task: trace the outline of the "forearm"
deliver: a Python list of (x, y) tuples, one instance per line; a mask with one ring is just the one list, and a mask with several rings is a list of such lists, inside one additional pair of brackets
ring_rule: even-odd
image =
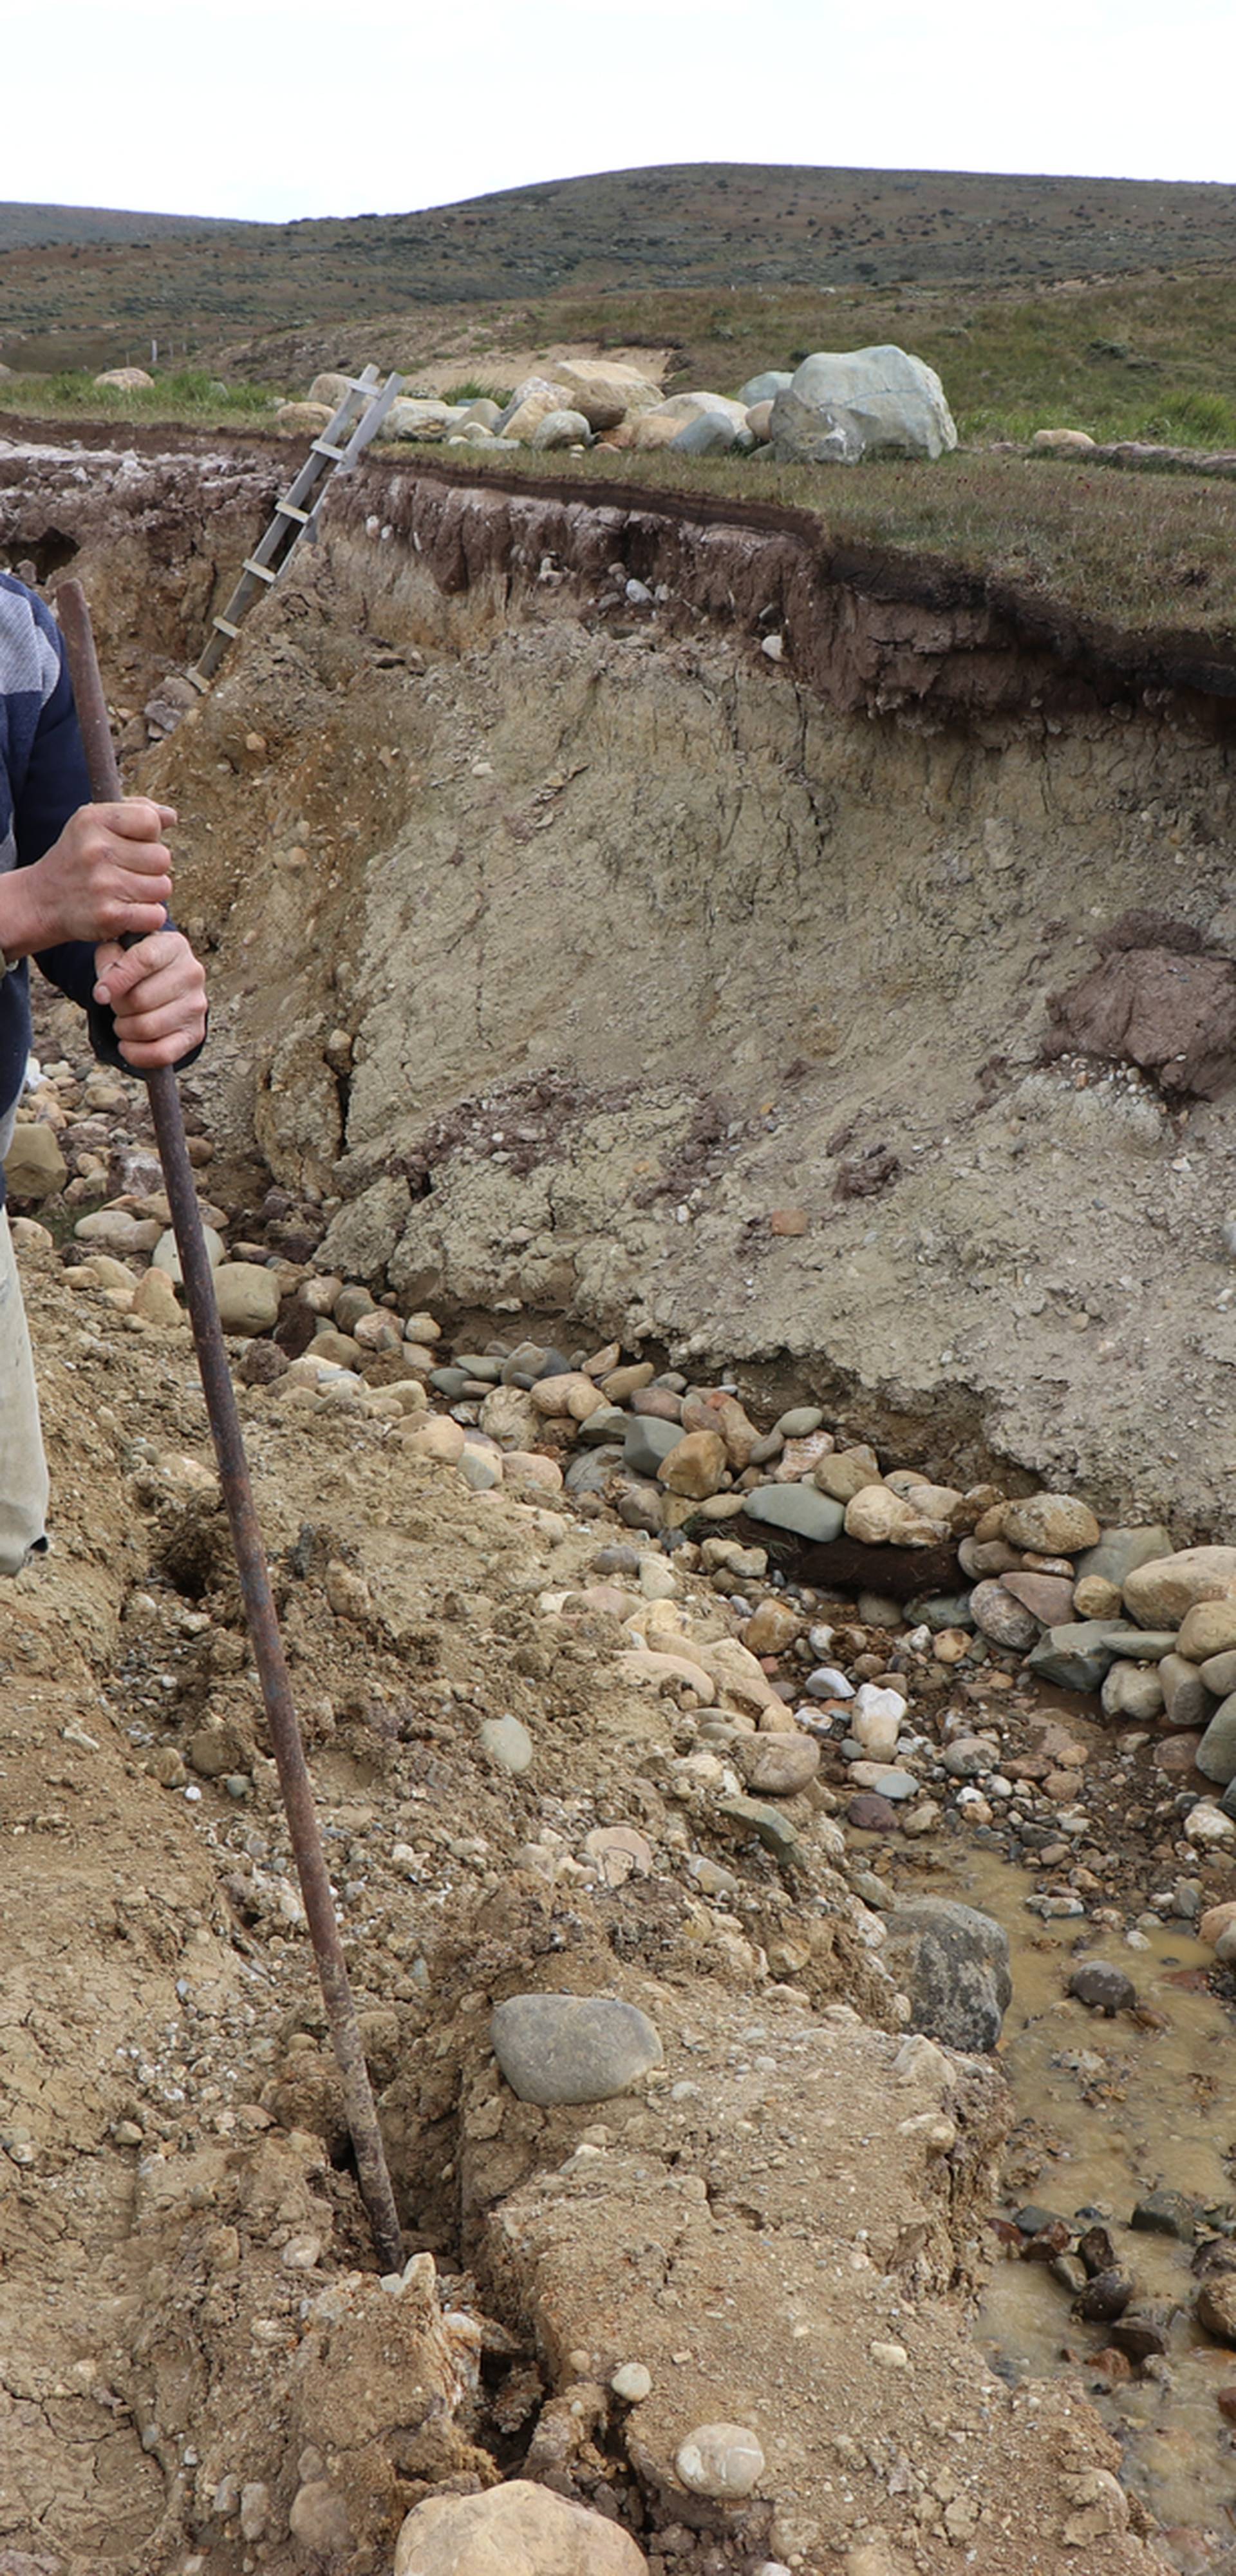
[(56, 943), (57, 932), (40, 907), (38, 868), (19, 867), (0, 874), (0, 947), (10, 965)]

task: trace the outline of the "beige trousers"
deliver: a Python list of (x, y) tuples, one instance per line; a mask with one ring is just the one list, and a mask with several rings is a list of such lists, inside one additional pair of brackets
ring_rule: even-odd
[[(32, 1548), (43, 1545), (48, 1494), (48, 1478), (43, 1449), (32, 1353), (7, 1216), (0, 1208), (0, 1576), (20, 1572)], [(11, 1136), (11, 1119), (0, 1119), (0, 1156)]]

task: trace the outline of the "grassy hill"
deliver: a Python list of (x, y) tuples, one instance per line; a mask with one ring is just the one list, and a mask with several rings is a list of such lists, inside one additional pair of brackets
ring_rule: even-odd
[(140, 356), (152, 336), (182, 352), (208, 352), (224, 341), (421, 309), (572, 297), (604, 302), (646, 292), (778, 295), (914, 285), (954, 291), (1236, 262), (1236, 186), (700, 163), (544, 183), (418, 213), (268, 224), (234, 224), (55, 207), (0, 208), (0, 355), (12, 367), (100, 364)]
[(106, 242), (144, 247), (152, 240), (216, 232), (224, 227), (222, 218), (155, 214), (132, 210), (82, 207), (0, 200), (0, 254), (19, 249)]

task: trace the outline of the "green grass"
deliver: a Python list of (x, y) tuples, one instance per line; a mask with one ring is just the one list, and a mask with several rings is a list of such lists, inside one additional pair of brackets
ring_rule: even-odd
[[(872, 463), (855, 468), (787, 466), (731, 460), (672, 460), (663, 451), (644, 454), (595, 451), (587, 460), (513, 450), (501, 461), (508, 471), (573, 480), (584, 470), (602, 493), (607, 483), (638, 483), (652, 491), (697, 490), (736, 501), (771, 501), (814, 514), (826, 542), (895, 553), (971, 572), (1027, 601), (1108, 632), (1205, 635), (1222, 652), (1236, 651), (1236, 485), (1196, 477), (1125, 473), (1080, 461), (958, 452), (934, 464)], [(467, 469), (483, 473), (494, 460), (482, 448), (468, 453)]]
[(271, 420), (275, 406), (286, 397), (271, 386), (222, 382), (205, 368), (178, 369), (156, 377), (152, 386), (129, 389), (97, 385), (90, 370), (68, 370), (53, 374), (16, 374), (0, 379), (0, 409), (37, 417), (106, 419), (210, 425), (248, 425)]
[(452, 404), (464, 404), (480, 400), (492, 400), (504, 409), (511, 399), (513, 388), (499, 386), (478, 380), (467, 379), (446, 389), (440, 399)]
[[(816, 513), (830, 538), (955, 563), (1107, 629), (1206, 633), (1228, 650), (1236, 630), (1236, 487), (1200, 477), (1131, 475), (1094, 465), (992, 453), (993, 442), (1028, 439), (1038, 427), (1078, 426), (1103, 441), (1131, 439), (1218, 450), (1236, 447), (1236, 269), (996, 292), (850, 288), (827, 298), (798, 289), (625, 291), (492, 309), (493, 346), (536, 350), (558, 342), (672, 349), (668, 385), (732, 392), (756, 369), (788, 363), (799, 350), (896, 340), (938, 368), (968, 449), (933, 467), (889, 464), (852, 469), (794, 468), (733, 459), (710, 463), (601, 452), (586, 460), (504, 455), (509, 470), (551, 475), (777, 500)], [(269, 381), (219, 380), (200, 366), (169, 373), (136, 395), (97, 389), (89, 372), (0, 382), (0, 409), (46, 416), (250, 427), (268, 419), (280, 395)], [(366, 333), (367, 354), (417, 380), (431, 366), (442, 319), (425, 310), (396, 316)], [(468, 376), (451, 385), (451, 399), (472, 399), (491, 388)], [(289, 390), (303, 392), (313, 371), (304, 352)], [(484, 450), (469, 451), (468, 470), (485, 471)]]
[(1024, 440), (1044, 426), (1084, 428), (1099, 441), (1149, 440), (1212, 448), (1236, 447), (1236, 269), (1225, 268), (1177, 277), (1054, 284), (1035, 290), (843, 289), (827, 296), (802, 290), (737, 290), (719, 307), (715, 292), (693, 289), (654, 295), (561, 296), (526, 308), (517, 321), (530, 338), (597, 339), (612, 346), (650, 342), (675, 350), (669, 390), (701, 386), (730, 394), (759, 369), (792, 366), (808, 351), (895, 342), (927, 361), (940, 375), (963, 441)]

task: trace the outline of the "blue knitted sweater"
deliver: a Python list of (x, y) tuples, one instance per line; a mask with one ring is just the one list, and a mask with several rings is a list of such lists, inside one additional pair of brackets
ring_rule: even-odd
[[(90, 785), (60, 633), (45, 604), (14, 577), (0, 573), (0, 872), (34, 863), (51, 847), (76, 809), (90, 800)], [(95, 949), (92, 943), (68, 942), (40, 954), (36, 960), (44, 974), (87, 1012), (93, 1049), (104, 1061), (128, 1071), (114, 1041), (112, 1014), (93, 1003)], [(31, 1027), (28, 960), (21, 960), (0, 981), (0, 1121), (7, 1115), (20, 1093), (30, 1045)], [(0, 1165), (0, 1206), (4, 1195), (3, 1169)]]

